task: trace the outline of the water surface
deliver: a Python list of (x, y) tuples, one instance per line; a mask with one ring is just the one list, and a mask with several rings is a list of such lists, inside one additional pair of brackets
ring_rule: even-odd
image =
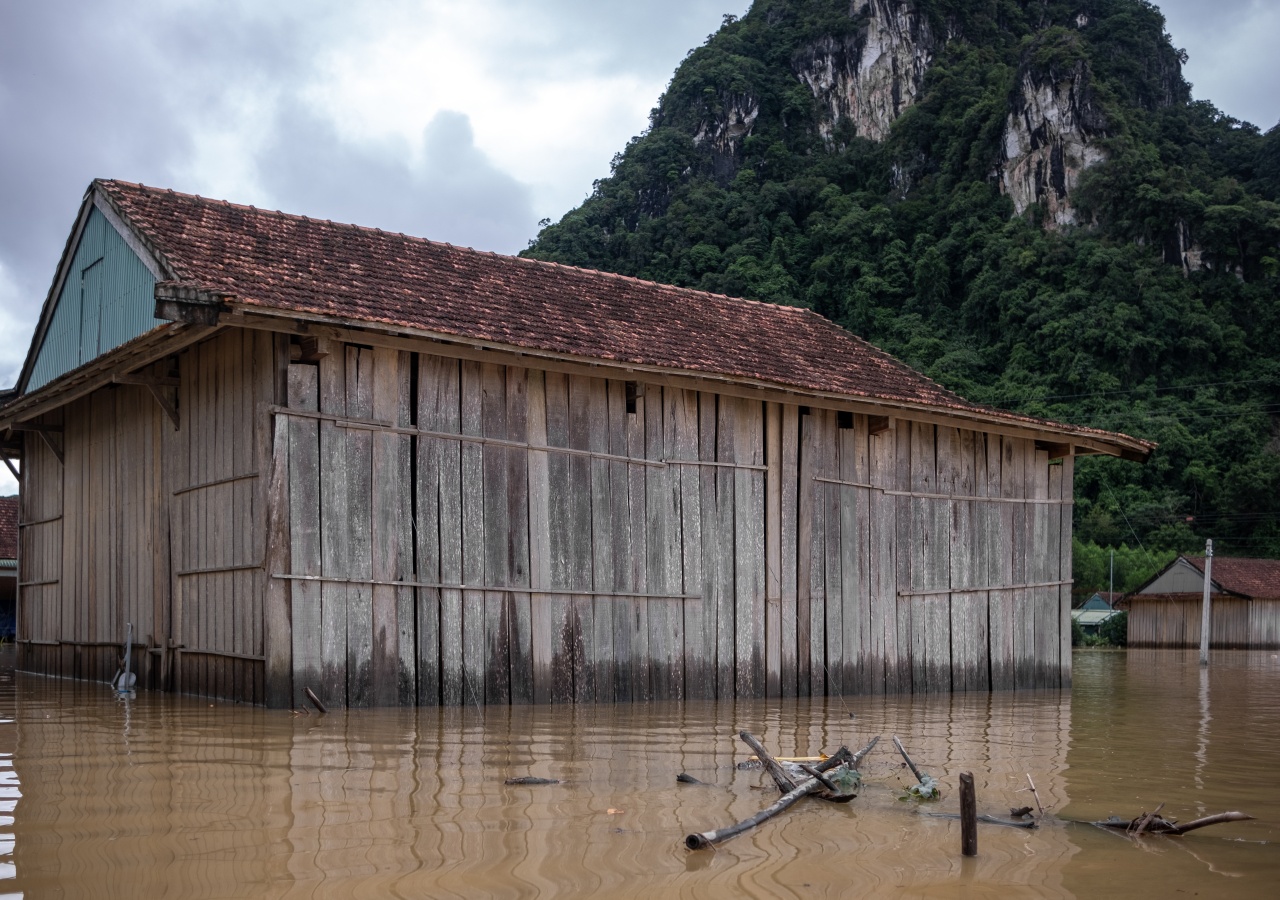
[[(51, 897), (537, 897), (560, 896), (805, 897), (881, 896), (1078, 897), (1127, 894), (1274, 896), (1280, 880), (1280, 792), (1272, 780), (1280, 754), (1280, 659), (1273, 653), (1221, 652), (1205, 674), (1191, 651), (1079, 652), (1072, 692), (614, 706), (378, 710), (299, 715), (163, 694), (116, 700), (109, 687), (0, 671), (0, 896)], [(760, 772), (735, 768), (749, 753), (734, 735), (745, 727), (781, 755), (809, 755), (885, 735), (864, 766), (863, 794), (847, 806), (804, 800), (788, 813), (710, 852), (684, 851), (682, 837), (747, 817), (777, 797)], [(1036, 832), (982, 826), (977, 859), (962, 859), (958, 822), (920, 811), (955, 812), (958, 773), (975, 775), (980, 811), (1000, 814), (1035, 801), (1027, 787), (1029, 774), (1051, 816)], [(1220, 825), (1180, 838), (1133, 838), (1066, 821), (1136, 815), (1164, 802), (1164, 815), (1184, 820), (1233, 808), (1253, 813), (1259, 821)], [(898, 799), (911, 779), (888, 740), (895, 732), (944, 789), (941, 802), (923, 805)], [(560, 779), (556, 786), (508, 786), (504, 779), (525, 774)], [(678, 773), (689, 772), (710, 786), (677, 785)]]

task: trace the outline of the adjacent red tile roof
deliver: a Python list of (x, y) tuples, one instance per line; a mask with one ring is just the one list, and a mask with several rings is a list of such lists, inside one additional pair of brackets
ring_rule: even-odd
[[(785, 387), (949, 409), (1112, 439), (1117, 435), (1093, 429), (1062, 426), (969, 403), (880, 350), (809, 310), (744, 300), (551, 263), (493, 254), (383, 231), (267, 211), (119, 181), (94, 183), (169, 268), (178, 283), (214, 294), (226, 294), (245, 305), (326, 316), (350, 322), (379, 323), (553, 353), (765, 381)], [(1128, 446), (1148, 450), (1155, 445), (1125, 437)]]
[(18, 540), (19, 499), (16, 495), (9, 497), (0, 497), (0, 560), (15, 560), (17, 556)]
[[(1255, 599), (1280, 599), (1280, 560), (1214, 556), (1211, 573), (1212, 581), (1226, 591)], [(1201, 556), (1184, 556), (1187, 562), (1203, 573), (1205, 569), (1205, 558)]]

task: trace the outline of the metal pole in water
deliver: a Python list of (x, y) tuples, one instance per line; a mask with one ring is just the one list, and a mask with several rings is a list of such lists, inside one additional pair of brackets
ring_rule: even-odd
[(1209, 664), (1209, 655), (1210, 625), (1211, 621), (1210, 610), (1211, 573), (1213, 554), (1213, 544), (1212, 539), (1207, 539), (1206, 542), (1201, 624), (1200, 649), (1200, 663), (1203, 667)]

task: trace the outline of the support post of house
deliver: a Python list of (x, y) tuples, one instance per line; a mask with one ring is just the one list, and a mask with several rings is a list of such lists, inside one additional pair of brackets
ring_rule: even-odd
[(1211, 617), (1210, 610), (1211, 576), (1213, 553), (1213, 542), (1209, 538), (1206, 542), (1201, 624), (1200, 647), (1200, 662), (1201, 666), (1207, 666), (1209, 661), (1209, 648)]

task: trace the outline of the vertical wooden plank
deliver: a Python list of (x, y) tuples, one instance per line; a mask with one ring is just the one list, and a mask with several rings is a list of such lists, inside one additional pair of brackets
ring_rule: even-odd
[[(992, 590), (988, 599), (988, 623), (991, 690), (1010, 690), (1017, 683), (1013, 651), (1013, 624), (1014, 592), (1007, 590)], [(989, 541), (987, 583), (994, 586), (1013, 584), (1013, 525), (1016, 504), (994, 503), (987, 506)], [(1007, 444), (1013, 439), (987, 434), (987, 490), (991, 497), (1009, 498), (1015, 490), (1012, 470), (1006, 472), (1006, 461), (1012, 450)]]
[(827, 493), (829, 485), (812, 479), (829, 477), (834, 463), (832, 438), (833, 420), (829, 411), (815, 410), (809, 417), (809, 451), (811, 479), (803, 488), (812, 496), (811, 542), (808, 549), (810, 561), (809, 643), (811, 695), (822, 696), (827, 693), (826, 607), (828, 594), (827, 575), (828, 508)]
[[(1045, 656), (1042, 662), (1044, 687), (1055, 688), (1060, 686), (1062, 627), (1061, 586), (1045, 588), (1044, 597), (1044, 619), (1040, 624), (1044, 637)], [(1046, 581), (1063, 580), (1060, 571), (1062, 533), (1060, 512), (1061, 505), (1046, 502), (1044, 512), (1047, 536), (1044, 552), (1044, 568)], [(1059, 460), (1048, 466), (1047, 500), (1060, 502), (1062, 494), (1063, 466)]]
[(781, 530), (782, 500), (782, 408), (780, 403), (765, 402), (765, 461), (767, 468), (765, 475), (765, 664), (765, 697), (779, 697), (782, 692), (782, 615), (781, 592), (782, 544)]
[[(865, 508), (865, 489), (845, 486), (840, 491), (841, 545), (841, 644), (844, 657), (840, 679), (845, 692), (867, 692), (868, 653), (865, 634), (867, 609), (865, 580), (867, 528)], [(852, 428), (839, 430), (840, 480), (854, 484), (867, 484), (867, 420), (865, 415), (855, 415)]]
[[(400, 487), (396, 512), (395, 535), (398, 545), (394, 580), (398, 582), (417, 580), (414, 535), (415, 524), (414, 467), (413, 459), (415, 439), (405, 432), (416, 425), (416, 354), (401, 351), (395, 355), (396, 424), (403, 430), (394, 435), (392, 461), (396, 469), (395, 482)], [(396, 674), (396, 703), (406, 706), (417, 705), (417, 595), (414, 587), (395, 587), (395, 611), (397, 635)]]
[[(346, 443), (349, 537), (349, 577), (355, 582), (348, 587), (347, 624), (347, 661), (346, 665), (348, 705), (354, 707), (369, 706), (375, 702), (373, 663), (374, 627), (373, 593), (368, 582), (372, 580), (372, 491), (372, 434), (366, 429), (346, 429)], [(358, 419), (373, 417), (374, 353), (372, 349), (349, 346), (346, 350), (346, 403), (348, 415)]]
[[(1060, 539), (1059, 580), (1070, 581), (1073, 577), (1073, 543), (1072, 538), (1074, 482), (1074, 455), (1070, 452), (1062, 459), (1062, 474), (1059, 497), (1063, 502), (1058, 511), (1060, 519)], [(1071, 592), (1072, 584), (1061, 585), (1059, 592), (1060, 616), (1059, 687), (1069, 689), (1072, 682), (1071, 626)], [(1274, 635), (1268, 639), (1268, 644), (1274, 641)]]
[(780, 483), (780, 555), (781, 639), (781, 692), (784, 697), (797, 697), (799, 685), (797, 634), (798, 630), (798, 559), (800, 543), (798, 538), (799, 492), (799, 407), (793, 403), (782, 406), (782, 425)]
[[(720, 618), (732, 592), (732, 566), (723, 560), (725, 534), (720, 526), (720, 508), (723, 498), (718, 492), (718, 470), (714, 465), (698, 466), (698, 480), (700, 515), (700, 541), (702, 553), (702, 613), (703, 643), (701, 651), (707, 667), (708, 692), (714, 697), (732, 697), (732, 664), (721, 662), (720, 651), (723, 630), (730, 629), (730, 635), (726, 643), (732, 648), (732, 618), (727, 623)], [(719, 398), (713, 393), (698, 393), (698, 460), (711, 463), (717, 459)]]
[[(979, 618), (986, 623), (985, 594), (960, 589), (980, 586), (985, 578), (985, 567), (978, 564), (977, 552), (981, 547), (981, 516), (976, 512), (974, 500), (958, 500), (951, 502), (950, 582), (955, 591), (951, 598), (952, 687), (957, 691), (974, 690), (985, 686), (988, 661), (985, 651), (985, 627), (980, 627)], [(977, 495), (974, 432), (944, 429), (946, 446), (945, 465), (942, 456), (943, 439), (939, 440), (940, 485), (944, 492), (965, 498)]]
[[(319, 427), (321, 482), (321, 518), (322, 574), (329, 578), (345, 579), (350, 577), (349, 562), (349, 531), (346, 436), (333, 420), (320, 420)], [(347, 624), (347, 588), (346, 584), (326, 583), (321, 585), (321, 658), (318, 682), (314, 688), (325, 703), (337, 706), (346, 706)], [(346, 416), (346, 348), (336, 344), (318, 363), (320, 411), (338, 417)]]
[(891, 423), (890, 428), (869, 437), (870, 471), (869, 482), (876, 488), (869, 492), (869, 568), (871, 616), (873, 647), (879, 647), (883, 658), (883, 681), (876, 679), (875, 690), (896, 693), (910, 690), (909, 667), (904, 673), (899, 655), (896, 566), (897, 500), (883, 492), (894, 487), (896, 468), (896, 441), (899, 434), (897, 423)]
[[(508, 474), (508, 447), (496, 444), (482, 446), (483, 466), (483, 559), (484, 585), (508, 588), (511, 573)], [(484, 630), (484, 654), (485, 704), (510, 704), (510, 621), (508, 617), (508, 592), (504, 590), (485, 591), (483, 602)], [(506, 368), (484, 363), (480, 370), (482, 434), (486, 437), (507, 441)]]
[[(990, 679), (989, 592), (981, 591), (971, 594), (968, 621), (975, 658), (969, 682), (969, 690), (990, 691)], [(989, 585), (988, 574), (991, 568), (990, 552), (992, 544), (990, 504), (977, 500), (970, 504), (970, 519), (972, 531), (969, 537), (970, 557), (968, 570), (973, 586)], [(990, 496), (985, 436), (981, 432), (969, 431), (964, 433), (964, 449), (971, 468), (973, 483), (972, 495), (979, 498)]]
[[(1030, 485), (1037, 503), (1032, 505), (1031, 540), (1029, 563), (1033, 584), (1042, 585), (1051, 580), (1050, 570), (1056, 571), (1058, 560), (1056, 537), (1050, 530), (1050, 508), (1047, 503), (1050, 478), (1048, 455), (1047, 451), (1035, 449), (1033, 442), (1028, 462), (1032, 470)], [(1053, 686), (1056, 687), (1057, 673), (1058, 620), (1059, 616), (1057, 588), (1038, 586), (1031, 593), (1033, 605), (1032, 667), (1034, 687), (1041, 688), (1048, 687), (1050, 662), (1052, 664)]]
[[(633, 589), (632, 537), (629, 504), (629, 464), (619, 460), (609, 462), (609, 501), (610, 517), (609, 532), (612, 544), (611, 570), (613, 574), (612, 590), (620, 593)], [(611, 614), (614, 683), (609, 694), (600, 694), (600, 700), (610, 696), (617, 701), (630, 701), (633, 696), (632, 632), (635, 626), (637, 598), (620, 596), (614, 599)], [(627, 382), (609, 380), (607, 388), (607, 404), (609, 452), (615, 456), (628, 457), (628, 421), (635, 416), (627, 411)]]
[(814, 538), (814, 496), (813, 473), (814, 438), (813, 415), (806, 407), (797, 418), (799, 447), (796, 475), (796, 501), (797, 507), (796, 530), (796, 613), (795, 635), (796, 647), (796, 690), (798, 697), (812, 694), (811, 671), (811, 645), (810, 608), (813, 589), (812, 547)]
[[(593, 600), (589, 593), (592, 589), (592, 459), (581, 454), (572, 454), (568, 461), (569, 473), (568, 586), (573, 590), (570, 619), (573, 653), (574, 702), (594, 702), (596, 698), (596, 668), (603, 662), (594, 643)], [(568, 384), (568, 445), (575, 450), (589, 450), (591, 429), (589, 401), (591, 380), (580, 376), (570, 376)]]
[[(895, 499), (896, 536), (895, 579), (899, 593), (897, 601), (897, 623), (899, 682), (901, 692), (922, 693), (926, 690), (923, 674), (924, 659), (920, 657), (922, 639), (916, 633), (923, 631), (924, 621), (916, 619), (917, 602), (910, 592), (920, 588), (920, 577), (916, 568), (918, 564), (917, 536), (915, 532), (914, 505), (909, 497), (898, 495)], [(912, 491), (912, 451), (915, 427), (911, 422), (899, 420), (895, 444), (894, 479), (895, 490)]]
[[(614, 523), (610, 460), (592, 457), (590, 464), (592, 590), (607, 594), (614, 592), (615, 578), (614, 566), (615, 550), (612, 529)], [(590, 676), (595, 680), (594, 695), (598, 701), (607, 702), (613, 700), (616, 680), (616, 654), (614, 650), (614, 624), (615, 598), (608, 596), (594, 596), (592, 603), (592, 633), (590, 638), (594, 662)], [(609, 453), (610, 432), (608, 385), (602, 378), (586, 381), (589, 449), (597, 453)]]
[[(521, 449), (508, 449), (507, 456), (508, 539), (509, 543), (507, 585), (519, 588), (529, 588), (530, 579), (529, 453)], [(507, 597), (510, 643), (510, 690), (512, 702), (522, 704), (533, 702), (532, 609), (531, 596), (525, 591), (512, 591)], [(524, 444), (529, 441), (528, 422), (528, 369), (509, 365), (506, 369), (507, 428), (508, 440)]]
[[(321, 575), (321, 546), (319, 530), (320, 494), (318, 429), (314, 419), (293, 418), (289, 428), (289, 464), (290, 556), (294, 575)], [(294, 581), (291, 607), (293, 680), (300, 690), (320, 683), (320, 590), (316, 582)], [(289, 371), (289, 405), (292, 410), (313, 411), (318, 407), (317, 368), (307, 365), (291, 365)]]
[[(284, 708), (293, 704), (292, 662), (292, 642), (290, 618), (291, 586), (288, 581), (273, 576), (291, 572), (291, 540), (288, 527), (292, 517), (290, 506), (289, 447), (290, 420), (283, 415), (275, 415), (267, 503), (266, 552), (264, 560), (266, 579), (266, 595), (264, 599), (263, 641), (265, 660), (265, 701), (270, 708)], [(170, 514), (171, 526), (181, 529), (185, 517)], [(182, 476), (175, 472), (175, 484)], [(181, 595), (175, 595), (176, 603)]]
[[(485, 703), (486, 638), (485, 629), (485, 596), (482, 587), (485, 577), (484, 453), (481, 443), (464, 440), (461, 445), (461, 471), (462, 583), (467, 586), (462, 595), (462, 656), (464, 679), (464, 703), (473, 703), (479, 706)], [(463, 435), (480, 436), (483, 432), (481, 363), (463, 360), (461, 364), (460, 396), (461, 400), (461, 431)]]
[[(681, 573), (680, 592), (700, 598), (681, 601), (683, 636), (681, 651), (684, 668), (684, 694), (685, 698), (708, 699), (714, 696), (714, 682), (713, 657), (708, 656), (708, 636), (706, 632), (705, 612), (708, 605), (702, 565), (702, 480), (697, 466), (683, 465), (673, 470), (673, 477), (678, 479), (679, 493)], [(668, 457), (680, 460), (697, 460), (699, 455), (699, 405), (697, 392), (672, 389), (675, 405), (675, 421), (668, 445)]]
[[(1034, 620), (1029, 591), (1024, 588), (1008, 591), (1011, 596), (1012, 616), (1011, 643), (1013, 663), (1013, 675), (1011, 687), (1025, 688), (1034, 686), (1034, 676), (1030, 669), (1033, 653), (1031, 647)], [(1021, 439), (1004, 438), (1004, 463), (1002, 467), (1002, 487), (1006, 496), (1024, 500), (1029, 494), (1027, 487), (1027, 449), (1031, 442)], [(1010, 581), (1004, 583), (1027, 584), (1031, 580), (1028, 576), (1029, 510), (1027, 503), (1012, 503), (1010, 542), (1012, 555)]]
[[(552, 506), (549, 478), (549, 454), (543, 450), (530, 450), (528, 461), (529, 497), (529, 566), (531, 587), (538, 591), (552, 590), (551, 514)], [(531, 642), (533, 685), (533, 702), (548, 703), (555, 699), (555, 649), (559, 632), (553, 629), (553, 622), (564, 603), (557, 597), (541, 592), (532, 599)], [(528, 377), (528, 439), (532, 448), (548, 446), (546, 383), (543, 371), (531, 370)]]
[[(764, 529), (764, 472), (739, 467), (734, 469), (734, 549), (737, 670), (735, 688), (739, 697), (761, 697), (765, 688), (764, 597), (765, 588)], [(764, 421), (763, 406), (759, 401), (735, 400), (738, 407), (734, 451), (734, 462), (751, 466), (764, 466)]]
[[(842, 513), (846, 494), (853, 494), (853, 489), (829, 482), (824, 484), (825, 522), (825, 584), (824, 621), (827, 688), (829, 694), (844, 695), (851, 692), (852, 686), (847, 682), (844, 617), (844, 517)], [(826, 426), (824, 430), (826, 470), (823, 477), (835, 480), (841, 480), (843, 442), (838, 413), (825, 411)]]
[[(459, 440), (423, 436), (419, 441), (419, 577), (445, 585), (462, 585), (462, 535), (461, 446)], [(452, 706), (465, 703), (462, 652), (462, 595), (460, 589), (426, 589), (419, 615), (419, 701), (426, 704), (438, 689), (439, 703)], [(460, 434), (460, 366), (457, 360), (425, 355), (419, 361), (419, 421), (421, 430), (447, 434)], [(431, 672), (437, 659), (436, 674)]]
[[(648, 527), (649, 591), (654, 594), (678, 593), (681, 585), (679, 543), (678, 474), (674, 466), (646, 466), (646, 507)], [(654, 699), (681, 699), (683, 695), (683, 661), (681, 657), (683, 614), (680, 601), (656, 598), (648, 599), (651, 667), (651, 681)], [(667, 456), (667, 431), (674, 428), (674, 404), (675, 390), (652, 387), (648, 390), (650, 402), (646, 406), (646, 459), (661, 463)]]
[[(646, 466), (628, 464), (628, 497), (632, 559), (631, 566), (631, 587), (639, 594), (648, 593), (650, 589), (648, 577), (649, 567)], [(647, 598), (634, 601), (630, 657), (632, 661), (631, 682), (633, 700), (650, 700), (653, 695), (650, 677), (649, 618), (649, 604)], [(648, 405), (660, 403), (660, 392), (641, 383), (636, 389), (635, 412), (627, 416), (627, 456), (636, 459), (644, 459), (646, 455), (646, 429)]]
[[(572, 702), (574, 698), (575, 612), (569, 593), (574, 584), (573, 561), (573, 517), (570, 455), (550, 451), (547, 455), (548, 485), (549, 576), (552, 589), (565, 592), (545, 597), (550, 622), (551, 654), (551, 698), (553, 702)], [(569, 379), (562, 374), (547, 372), (545, 378), (546, 446), (563, 448), (569, 446)]]

